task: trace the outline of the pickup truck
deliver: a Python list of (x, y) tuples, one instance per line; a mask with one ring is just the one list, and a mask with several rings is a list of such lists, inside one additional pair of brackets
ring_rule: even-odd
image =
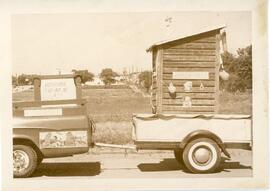
[[(86, 111), (86, 100), (82, 99), (67, 99), (65, 100), (41, 100), (17, 102), (13, 102), (13, 173), (14, 177), (27, 177), (31, 175), (44, 158), (61, 157), (88, 152), (89, 148), (93, 145), (91, 137), (92, 131), (92, 122), (88, 119)], [(50, 79), (59, 78), (57, 83), (61, 82), (65, 86), (65, 80), (69, 78), (73, 80), (73, 76), (65, 76), (65, 79), (63, 77), (51, 76)], [(50, 88), (45, 91), (56, 90), (51, 83)]]

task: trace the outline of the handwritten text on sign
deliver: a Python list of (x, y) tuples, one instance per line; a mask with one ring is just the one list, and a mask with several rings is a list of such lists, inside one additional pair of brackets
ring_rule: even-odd
[(173, 74), (172, 78), (175, 79), (209, 79), (209, 73), (207, 72), (173, 72)]
[(73, 79), (44, 79), (42, 80), (41, 81), (41, 100), (44, 101), (55, 100), (59, 100), (76, 99), (76, 87)]

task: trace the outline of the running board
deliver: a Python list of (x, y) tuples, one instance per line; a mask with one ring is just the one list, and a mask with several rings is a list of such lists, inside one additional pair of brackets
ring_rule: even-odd
[(116, 148), (125, 149), (129, 149), (136, 150), (136, 146), (134, 145), (120, 145), (112, 144), (98, 143), (94, 143), (95, 146), (100, 147), (105, 147)]

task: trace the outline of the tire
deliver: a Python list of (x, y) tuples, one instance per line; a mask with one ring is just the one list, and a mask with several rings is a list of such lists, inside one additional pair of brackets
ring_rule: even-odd
[(186, 145), (183, 152), (183, 159), (184, 163), (188, 170), (194, 173), (211, 173), (215, 172), (218, 168), (220, 164), (221, 160), (221, 152), (218, 145), (212, 139), (206, 138), (199, 138), (194, 140), (193, 140)]
[(37, 154), (33, 148), (29, 146), (23, 145), (14, 145), (13, 148), (13, 175), (15, 178), (19, 178), (28, 177), (34, 172), (37, 167)]
[(43, 159), (43, 157), (38, 157), (37, 160), (37, 166), (38, 166), (42, 163)]
[(179, 148), (180, 149), (174, 149), (174, 155), (177, 162), (182, 165), (183, 163), (183, 150)]

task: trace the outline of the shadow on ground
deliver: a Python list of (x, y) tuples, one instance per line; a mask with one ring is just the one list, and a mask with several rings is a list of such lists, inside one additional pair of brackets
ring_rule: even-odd
[[(171, 158), (166, 158), (164, 159), (158, 163), (143, 163), (138, 165), (138, 167), (142, 172), (165, 171), (174, 171), (181, 170), (187, 173), (189, 173), (189, 171), (185, 168), (184, 164), (179, 164), (175, 159)], [(220, 169), (217, 172), (217, 173), (222, 171), (229, 172), (230, 172), (229, 169), (252, 169), (252, 167), (243, 165), (238, 162), (232, 162), (228, 161), (224, 158), (223, 157), (220, 165)]]
[(158, 163), (143, 163), (138, 165), (138, 167), (142, 172), (153, 171), (170, 171), (183, 170), (183, 165), (179, 164), (175, 159), (169, 158), (165, 158), (167, 159), (164, 159)]
[(228, 169), (252, 169), (252, 166), (250, 166), (244, 165), (239, 162), (233, 161), (229, 161), (227, 158), (223, 157), (222, 158), (220, 166), (220, 171), (229, 172), (231, 171)]
[(33, 177), (46, 176), (95, 176), (101, 173), (100, 163), (98, 162), (82, 162), (80, 163), (42, 163), (37, 169), (33, 175)]

